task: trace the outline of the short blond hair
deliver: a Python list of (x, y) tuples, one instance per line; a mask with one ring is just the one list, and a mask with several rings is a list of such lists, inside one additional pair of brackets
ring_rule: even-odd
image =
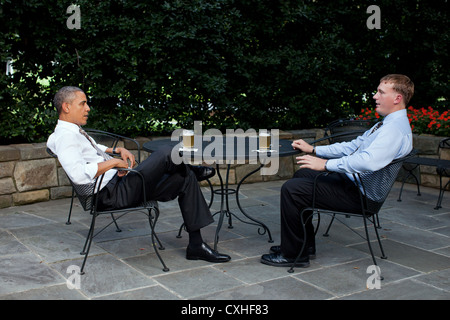
[(393, 83), (393, 90), (402, 95), (404, 101), (406, 107), (414, 94), (414, 84), (410, 78), (404, 75), (400, 74), (388, 74), (380, 79), (380, 83), (383, 82)]

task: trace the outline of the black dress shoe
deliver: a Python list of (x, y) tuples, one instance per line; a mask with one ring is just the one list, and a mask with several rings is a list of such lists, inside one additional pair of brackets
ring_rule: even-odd
[[(261, 258), (261, 263), (272, 266), (281, 267), (290, 267), (294, 264), (295, 258), (288, 258), (284, 257), (281, 253), (272, 253), (268, 254), (264, 254)], [(300, 267), (305, 268), (310, 266), (308, 265), (310, 265), (308, 256), (304, 257), (300, 257), (295, 264), (294, 267)]]
[[(308, 253), (309, 259), (314, 260), (316, 257), (315, 251), (314, 247), (309, 247), (308, 249)], [(281, 246), (279, 245), (275, 245), (277, 246), (273, 246), (270, 248), (270, 252), (275, 253), (281, 253)]]
[(227, 262), (231, 260), (231, 258), (229, 255), (221, 254), (218, 252), (209, 247), (206, 243), (202, 243), (202, 245), (197, 248), (192, 248), (188, 245), (186, 252), (186, 258), (189, 260), (203, 260), (216, 263)]
[(210, 178), (214, 176), (216, 172), (216, 170), (215, 169), (211, 167), (201, 166), (193, 166), (189, 165), (190, 168), (194, 173), (196, 175), (197, 181), (202, 181)]

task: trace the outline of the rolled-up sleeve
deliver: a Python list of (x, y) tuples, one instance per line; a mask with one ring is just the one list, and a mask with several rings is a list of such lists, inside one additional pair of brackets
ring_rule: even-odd
[(68, 175), (71, 180), (76, 184), (87, 184), (92, 182), (96, 175), (98, 170), (98, 163), (89, 163), (85, 161), (82, 152), (81, 146), (77, 142), (76, 136), (74, 139), (64, 139), (65, 142), (57, 141), (63, 138), (57, 138), (55, 141), (55, 152), (58, 156), (58, 159), (62, 166), (64, 170)]
[[(330, 159), (327, 162), (327, 170), (342, 173), (359, 173), (371, 171), (376, 171), (384, 167), (397, 157), (399, 151), (402, 147), (403, 139), (392, 139), (393, 136), (401, 136), (401, 132), (397, 132), (391, 128), (391, 130), (378, 130), (376, 139), (359, 140), (361, 146), (357, 148), (358, 138), (350, 143), (344, 143), (340, 145), (325, 146), (317, 149), (317, 155)], [(352, 149), (354, 150), (349, 153)]]

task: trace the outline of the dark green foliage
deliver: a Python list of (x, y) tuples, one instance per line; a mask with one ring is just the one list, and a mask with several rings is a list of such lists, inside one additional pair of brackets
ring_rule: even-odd
[[(54, 93), (63, 85), (81, 86), (88, 94), (92, 111), (88, 126), (132, 136), (170, 133), (174, 126), (192, 128), (194, 120), (202, 120), (205, 128), (256, 128), (298, 129), (322, 126), (334, 119), (355, 113), (364, 107), (373, 106), (372, 95), (381, 77), (388, 73), (406, 73), (416, 84), (416, 94), (410, 104), (419, 107), (430, 105), (438, 109), (448, 107), (449, 91), (449, 13), (447, 0), (352, 1), (212, 0), (119, 0), (103, 1), (83, 0), (73, 1), (81, 8), (81, 29), (70, 29), (66, 26), (68, 2), (49, 0), (0, 0), (0, 59), (4, 66), (8, 59), (12, 60), (15, 73), (11, 76), (0, 73), (0, 138), (3, 142), (44, 141), (54, 127), (57, 117), (51, 103)], [(366, 25), (369, 15), (365, 10), (374, 3), (381, 8), (381, 29), (369, 30)]]

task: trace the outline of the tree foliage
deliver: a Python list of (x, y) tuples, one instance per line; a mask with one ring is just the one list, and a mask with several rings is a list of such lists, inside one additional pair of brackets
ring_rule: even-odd
[[(77, 0), (81, 13), (81, 29), (69, 29), (66, 24), (70, 14), (65, 11), (71, 3), (49, 0), (0, 0), (0, 61), (12, 61), (13, 75), (0, 74), (0, 138), (5, 142), (44, 140), (53, 129), (57, 117), (51, 103), (54, 93), (63, 85), (80, 86), (88, 94), (92, 110), (88, 126), (133, 136), (169, 133), (175, 126), (190, 128), (195, 120), (203, 121), (204, 128), (269, 128), (292, 129), (316, 127), (373, 105), (371, 97), (381, 77), (389, 73), (405, 73), (416, 83), (416, 93), (410, 104), (420, 107), (431, 105), (439, 110), (447, 108), (450, 94), (449, 77), (449, 20), (448, 0), (400, 0), (396, 1), (316, 0), (165, 0), (113, 0), (109, 1)], [(366, 23), (370, 15), (366, 10), (373, 3), (381, 8), (381, 29), (369, 30)]]

